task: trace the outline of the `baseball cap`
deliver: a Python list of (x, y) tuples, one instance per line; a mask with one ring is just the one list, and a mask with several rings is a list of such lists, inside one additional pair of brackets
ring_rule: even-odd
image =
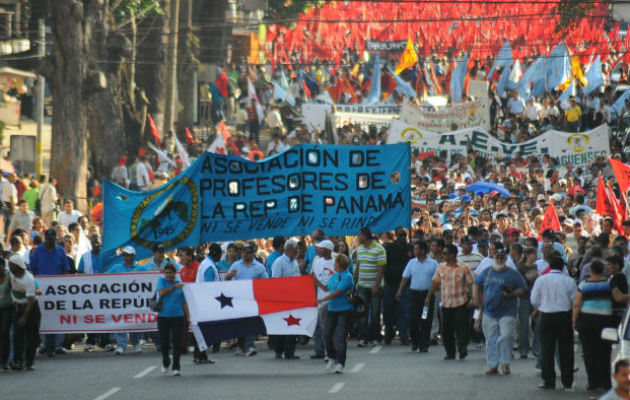
[(464, 244), (473, 243), (473, 241), (471, 237), (467, 235), (463, 236), (461, 240), (460, 239), (461, 244)]
[(316, 247), (327, 249), (331, 251), (331, 253), (334, 249), (334, 244), (329, 240), (323, 240), (315, 244), (315, 248)]
[(14, 254), (10, 257), (9, 262), (14, 264), (20, 267), (21, 269), (25, 270), (28, 268), (27, 267), (24, 261), (23, 257), (18, 254)]
[(135, 255), (136, 253), (136, 251), (134, 247), (130, 246), (125, 246), (124, 248), (123, 246), (122, 253), (125, 254), (131, 254)]
[(537, 201), (546, 201), (546, 198), (544, 194), (539, 194), (537, 197)]
[(453, 225), (447, 223), (442, 226), (444, 232), (445, 231), (451, 231), (451, 233), (453, 229)]
[(568, 218), (567, 218), (563, 221), (563, 225), (572, 226), (574, 225), (574, 223), (572, 219)]
[(480, 246), (484, 246), (488, 247), (489, 245), (488, 239), (482, 238), (478, 240), (477, 244), (478, 248)]
[(555, 194), (550, 197), (551, 199), (551, 200), (559, 202), (560, 201), (562, 201), (562, 196), (559, 194), (557, 193)]
[(461, 196), (461, 202), (466, 203), (470, 203), (472, 200), (470, 196), (465, 194), (466, 195)]
[(45, 232), (45, 238), (56, 238), (57, 235), (55, 229), (54, 229), (50, 228), (52, 229), (47, 229)]
[(509, 228), (507, 232), (508, 237), (509, 236), (515, 234), (520, 234), (521, 232), (519, 228)]
[(573, 222), (573, 226), (577, 226), (578, 225), (582, 226), (582, 221), (578, 218), (576, 218)]
[[(158, 244), (153, 247), (153, 252), (165, 252), (165, 248), (163, 244)], [(129, 247), (131, 247), (130, 245)]]
[(433, 191), (437, 190), (437, 188), (435, 184), (434, 183), (430, 183), (427, 187), (427, 190), (435, 190)]
[(497, 247), (494, 253), (495, 257), (498, 256), (505, 256), (507, 253), (505, 247), (501, 246), (497, 246)]

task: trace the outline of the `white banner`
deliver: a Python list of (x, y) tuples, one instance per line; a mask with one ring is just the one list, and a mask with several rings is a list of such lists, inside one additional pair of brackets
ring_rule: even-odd
[(308, 104), (303, 104), (301, 109), (302, 113), (302, 119), (305, 124), (313, 129), (325, 130), (326, 114), (332, 112), (332, 105), (307, 103)]
[(353, 104), (335, 104), (336, 112), (355, 113), (382, 114), (394, 114), (399, 115), (403, 106), (399, 104), (376, 103), (371, 105)]
[(440, 108), (436, 111), (428, 111), (419, 107), (407, 100), (404, 101), (400, 114), (401, 121), (418, 128), (438, 133), (451, 132), (457, 129), (461, 129), (473, 127), (478, 127), (487, 131), (490, 129), (490, 109), (487, 97), (449, 107)]
[(393, 120), (390, 126), (387, 143), (410, 142), (412, 146), (421, 153), (433, 151), (437, 156), (443, 151), (447, 152), (448, 158), (455, 154), (467, 154), (468, 147), (489, 159), (501, 159), (518, 152), (524, 158), (534, 155), (540, 156), (547, 154), (558, 160), (559, 166), (563, 167), (570, 162), (574, 167), (584, 166), (593, 161), (600, 155), (607, 155), (610, 150), (608, 128), (605, 124), (586, 132), (572, 133), (552, 130), (526, 142), (516, 144), (501, 142), (480, 128), (469, 128), (447, 133), (440, 134), (415, 127), (398, 120)]
[(349, 124), (357, 124), (367, 129), (370, 125), (374, 125), (378, 127), (384, 126), (386, 127), (390, 126), (391, 122), (395, 115), (391, 114), (381, 114), (359, 113), (339, 112), (335, 113), (336, 121), (336, 127), (339, 128)]
[(38, 299), (42, 315), (40, 333), (94, 333), (156, 331), (157, 314), (149, 309), (149, 300), (153, 297), (160, 274), (156, 271), (147, 273), (74, 275), (46, 276), (37, 277), (43, 294)]

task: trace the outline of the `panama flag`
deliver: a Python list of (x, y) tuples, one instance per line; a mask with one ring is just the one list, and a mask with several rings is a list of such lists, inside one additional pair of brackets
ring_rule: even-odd
[(192, 328), (200, 349), (204, 350), (213, 343), (232, 338), (263, 334), (282, 335), (300, 335), (313, 336), (318, 317), (316, 303), (316, 297), (313, 278), (308, 276), (252, 280), (208, 282), (185, 285), (184, 290), (189, 309)]

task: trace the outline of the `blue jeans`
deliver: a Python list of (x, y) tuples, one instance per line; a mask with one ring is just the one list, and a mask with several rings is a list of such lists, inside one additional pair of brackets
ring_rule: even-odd
[(519, 298), (518, 316), (519, 326), (518, 330), (519, 344), (519, 351), (520, 355), (527, 355), (531, 348), (529, 340), (530, 332), (530, 318), (533, 308), (528, 298)]
[(346, 337), (346, 332), (349, 318), (351, 311), (339, 311), (341, 312), (328, 311), (326, 319), (324, 337), (325, 337), (327, 352), (330, 358), (335, 360), (344, 367), (345, 367), (347, 346)]
[(512, 356), (512, 348), (514, 341), (516, 318), (511, 316), (504, 316), (499, 319), (493, 318), (484, 313), (482, 323), (483, 332), (486, 339), (486, 357), (487, 365), (492, 368), (496, 368), (499, 363), (510, 365)]
[(368, 308), (368, 313), (361, 318), (359, 322), (359, 338), (362, 340), (380, 340), (381, 334), (381, 302), (383, 289), (379, 288), (377, 295), (372, 295), (372, 288), (357, 286), (357, 295), (361, 298)]
[(249, 336), (241, 337), (238, 338), (238, 346), (241, 351), (245, 351), (251, 348), (255, 349), (255, 341), (256, 337), (254, 334), (253, 336)]
[(386, 338), (394, 338), (397, 327), (401, 341), (402, 340), (409, 340), (409, 317), (408, 313), (409, 307), (409, 288), (405, 287), (402, 292), (400, 301), (396, 301), (395, 297), (398, 290), (398, 286), (385, 286), (383, 294), (383, 320), (385, 327), (385, 332)]
[[(124, 349), (127, 347), (127, 333), (115, 333), (114, 335), (117, 342), (117, 346), (120, 347)], [(132, 346), (139, 344), (140, 337), (140, 333), (129, 333), (129, 341)]]
[(42, 351), (47, 353), (51, 353), (55, 351), (63, 348), (64, 338), (65, 340), (65, 334), (41, 334), (40, 337), (42, 344)]
[(325, 354), (326, 346), (324, 335), (325, 327), (325, 322), (327, 317), (328, 309), (328, 305), (318, 308), (318, 321), (315, 332), (313, 337), (314, 341), (315, 351), (316, 354)]

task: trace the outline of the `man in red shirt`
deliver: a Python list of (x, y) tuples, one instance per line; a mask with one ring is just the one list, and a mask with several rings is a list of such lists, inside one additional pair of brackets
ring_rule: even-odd
[(182, 282), (187, 283), (194, 283), (196, 279), (197, 271), (199, 267), (199, 263), (194, 257), (194, 250), (191, 248), (185, 248), (180, 251), (180, 260), (182, 267), (180, 271), (180, 277)]

